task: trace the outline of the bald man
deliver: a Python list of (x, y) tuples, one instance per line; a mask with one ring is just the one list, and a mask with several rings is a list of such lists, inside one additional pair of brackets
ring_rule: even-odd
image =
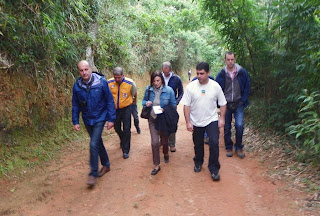
[[(110, 164), (107, 152), (102, 141), (102, 132), (107, 121), (107, 130), (113, 127), (116, 116), (116, 112), (113, 97), (109, 88), (108, 84), (103, 75), (96, 72), (92, 72), (92, 68), (87, 61), (83, 60), (77, 64), (80, 77), (75, 82), (73, 87), (72, 106), (72, 120), (75, 131), (80, 131), (79, 117), (80, 111), (82, 114), (82, 118), (86, 129), (90, 137), (90, 170), (88, 181), (87, 183), (91, 188), (95, 186), (97, 178), (102, 176), (110, 170)], [(98, 173), (98, 164), (99, 156), (102, 167)]]

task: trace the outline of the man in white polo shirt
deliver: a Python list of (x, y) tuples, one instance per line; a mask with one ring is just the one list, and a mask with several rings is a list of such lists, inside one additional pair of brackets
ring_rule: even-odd
[[(199, 62), (196, 67), (196, 71), (198, 80), (192, 82), (188, 84), (181, 101), (184, 106), (184, 112), (187, 130), (193, 133), (193, 137), (195, 156), (193, 159), (195, 164), (194, 169), (195, 172), (200, 172), (204, 161), (204, 139), (203, 139), (205, 131), (207, 132), (209, 139), (209, 149), (210, 149), (208, 165), (213, 181), (219, 181), (220, 177), (219, 172), (220, 168), (219, 157), (219, 128), (224, 127), (225, 121), (226, 104), (227, 104), (224, 94), (219, 84), (209, 78), (210, 71), (209, 70), (209, 64), (205, 62)], [(221, 114), (219, 118), (217, 111), (217, 101), (219, 105)]]

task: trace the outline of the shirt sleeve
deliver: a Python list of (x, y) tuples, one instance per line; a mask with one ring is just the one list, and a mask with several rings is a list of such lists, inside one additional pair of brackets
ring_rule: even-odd
[(221, 87), (220, 86), (216, 86), (218, 87), (218, 102), (219, 106), (223, 106), (227, 104), (227, 102), (225, 98), (225, 96), (223, 92)]
[(183, 105), (190, 106), (191, 104), (191, 94), (189, 89), (187, 86), (186, 90), (185, 90), (181, 100), (181, 102)]
[(73, 125), (75, 125), (79, 124), (79, 119), (80, 109), (78, 105), (79, 103), (78, 104), (78, 99), (76, 94), (75, 87), (76, 84), (75, 83), (73, 87), (72, 104), (72, 119)]
[(116, 112), (115, 105), (112, 93), (111, 92), (109, 86), (107, 82), (105, 82), (105, 87), (103, 88), (105, 91), (105, 98), (107, 102), (107, 121), (110, 122), (114, 122), (116, 118)]
[(178, 91), (177, 106), (179, 104), (182, 98), (184, 93), (182, 81), (181, 80), (179, 76), (178, 85)]

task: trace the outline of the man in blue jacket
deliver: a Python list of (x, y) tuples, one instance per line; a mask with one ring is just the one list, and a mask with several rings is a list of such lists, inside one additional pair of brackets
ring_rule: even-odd
[[(237, 156), (242, 159), (245, 157), (243, 150), (242, 140), (244, 128), (244, 109), (249, 103), (248, 99), (250, 92), (250, 79), (247, 71), (239, 65), (235, 63), (236, 60), (233, 52), (227, 52), (225, 55), (225, 60), (226, 66), (217, 74), (216, 80), (221, 87), (225, 95), (227, 102), (227, 108), (225, 116), (224, 137), (225, 141), (226, 155), (228, 157), (233, 157), (233, 146)], [(234, 145), (231, 139), (231, 127), (232, 115), (234, 115), (235, 122), (236, 140)]]
[[(179, 76), (173, 73), (171, 63), (169, 62), (164, 62), (162, 65), (162, 74), (165, 81), (165, 84), (173, 89), (175, 95), (176, 101), (176, 105), (178, 105), (183, 95), (183, 87), (182, 82)], [(175, 148), (176, 142), (176, 133), (172, 133), (169, 137), (169, 143), (171, 153), (176, 151), (176, 146)]]
[[(110, 165), (108, 155), (103, 143), (102, 136), (102, 132), (107, 121), (107, 129), (109, 130), (113, 127), (116, 116), (116, 112), (113, 97), (109, 88), (108, 84), (103, 75), (92, 71), (91, 67), (87, 61), (83, 60), (78, 63), (78, 69), (80, 76), (73, 85), (72, 108), (72, 121), (74, 126), (74, 130), (80, 131), (79, 118), (80, 111), (82, 114), (82, 118), (86, 129), (90, 137), (90, 171), (87, 184), (92, 188), (96, 183), (96, 178), (103, 176), (106, 172), (110, 171)], [(99, 156), (102, 167), (98, 173), (98, 162)]]

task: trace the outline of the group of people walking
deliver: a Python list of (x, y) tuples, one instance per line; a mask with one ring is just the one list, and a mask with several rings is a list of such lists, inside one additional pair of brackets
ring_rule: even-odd
[[(197, 79), (189, 83), (184, 93), (181, 78), (172, 71), (171, 62), (163, 62), (161, 71), (156, 71), (151, 74), (150, 83), (145, 90), (142, 102), (143, 107), (150, 107), (150, 113), (147, 118), (151, 137), (151, 141), (153, 164), (151, 175), (155, 175), (161, 170), (160, 163), (160, 146), (162, 146), (164, 163), (169, 163), (169, 152), (176, 152), (176, 134), (179, 117), (176, 109), (179, 103), (183, 104), (183, 109), (187, 130), (192, 132), (194, 147), (194, 172), (200, 172), (204, 161), (204, 135), (209, 136), (209, 157), (208, 166), (213, 180), (217, 182), (220, 178), (219, 147), (219, 128), (224, 126), (225, 132), (226, 156), (232, 157), (234, 148), (237, 156), (244, 159), (243, 145), (242, 141), (243, 129), (244, 108), (248, 105), (248, 98), (250, 91), (250, 80), (247, 71), (235, 62), (234, 53), (228, 51), (225, 55), (226, 66), (218, 73), (215, 82), (210, 75), (209, 64), (205, 62), (198, 63), (196, 67)], [(87, 184), (92, 188), (96, 183), (97, 178), (110, 171), (110, 162), (101, 137), (103, 129), (107, 121), (107, 130), (114, 128), (120, 139), (120, 144), (124, 159), (129, 158), (131, 135), (131, 115), (135, 116), (135, 126), (139, 135), (141, 132), (136, 108), (137, 88), (133, 80), (125, 76), (122, 68), (118, 67), (113, 69), (113, 77), (107, 81), (102, 74), (93, 71), (87, 61), (83, 60), (78, 63), (78, 69), (80, 76), (76, 81), (73, 87), (72, 108), (72, 122), (76, 131), (80, 131), (79, 119), (80, 111), (86, 129), (90, 137), (90, 171)], [(235, 119), (236, 137), (234, 144), (231, 138), (231, 122), (233, 115)], [(99, 172), (98, 168), (99, 156), (102, 167)], [(220, 117), (217, 111), (218, 105), (220, 109)]]

